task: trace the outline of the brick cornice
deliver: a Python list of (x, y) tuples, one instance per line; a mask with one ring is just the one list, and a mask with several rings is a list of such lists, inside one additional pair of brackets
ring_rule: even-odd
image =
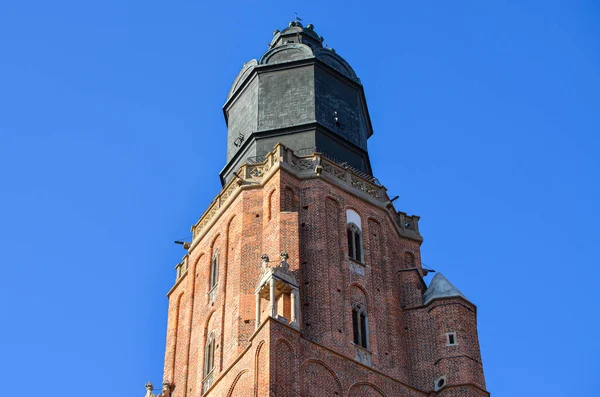
[(490, 396), (490, 394), (488, 391), (473, 383), (465, 383), (461, 384), (446, 385), (436, 394), (433, 395), (435, 396), (440, 395), (440, 394), (449, 390), (457, 389), (463, 387), (471, 387), (481, 392), (486, 396)]
[(479, 364), (479, 365), (483, 365), (482, 362), (481, 362), (474, 358), (470, 356), (466, 355), (458, 355), (456, 356), (442, 357), (435, 361), (433, 365), (436, 365), (443, 360), (447, 359), (460, 358), (467, 358)]

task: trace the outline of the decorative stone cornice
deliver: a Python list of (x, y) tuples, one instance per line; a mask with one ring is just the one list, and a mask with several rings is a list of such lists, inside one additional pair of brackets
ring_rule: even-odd
[(283, 168), (300, 179), (317, 178), (323, 178), (346, 190), (364, 200), (372, 203), (384, 209), (388, 209), (401, 235), (422, 242), (418, 227), (419, 216), (394, 211), (387, 194), (387, 189), (374, 178), (355, 169), (344, 163), (340, 164), (328, 158), (316, 148), (310, 148), (294, 152), (283, 145), (279, 144), (267, 155), (251, 159), (240, 167), (236, 175), (223, 189), (217, 196), (196, 224), (191, 227), (193, 239), (190, 249), (194, 248), (200, 236), (204, 235), (208, 225), (214, 221), (226, 206), (227, 208), (234, 197), (242, 190), (263, 186), (276, 169)]

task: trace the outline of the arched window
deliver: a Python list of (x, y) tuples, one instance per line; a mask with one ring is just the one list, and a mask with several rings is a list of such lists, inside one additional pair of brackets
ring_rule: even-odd
[(368, 348), (368, 324), (366, 310), (362, 304), (354, 304), (352, 307), (353, 335), (354, 339), (354, 343), (366, 349)]
[(218, 252), (219, 254), (218, 248), (213, 255), (211, 262), (210, 270), (209, 283), (209, 290), (211, 290), (217, 285), (218, 281)]
[(204, 376), (205, 376), (211, 373), (214, 367), (214, 363), (215, 341), (214, 332), (209, 335), (205, 346), (204, 369)]
[(348, 223), (347, 228), (348, 249), (348, 253), (349, 257), (357, 261), (362, 262), (362, 234), (360, 228), (356, 224), (352, 223)]

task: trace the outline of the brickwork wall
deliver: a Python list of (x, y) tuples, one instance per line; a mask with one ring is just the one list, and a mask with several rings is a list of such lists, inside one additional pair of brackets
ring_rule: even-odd
[[(272, 396), (282, 397), (293, 396), (312, 396), (316, 397), (329, 396), (366, 396), (378, 394), (360, 394), (364, 392), (378, 391), (380, 395), (392, 397), (400, 396), (405, 397), (427, 396), (427, 394), (414, 389), (380, 373), (372, 370), (331, 350), (325, 348), (307, 339), (299, 337), (298, 332), (276, 321), (271, 321), (271, 340), (277, 340), (278, 346), (286, 345), (288, 350), (285, 350), (287, 361), (283, 363), (277, 361), (275, 370), (277, 374), (271, 381)], [(299, 378), (299, 385), (294, 381)]]
[[(169, 294), (169, 314), (165, 360), (165, 379), (175, 383), (174, 397), (195, 397), (201, 395), (204, 376), (204, 348), (209, 334), (215, 334), (215, 365), (210, 396), (324, 396), (423, 396), (433, 391), (433, 379), (446, 374), (449, 384), (464, 385), (478, 391), (464, 396), (477, 396), (485, 386), (477, 337), (475, 306), (461, 299), (437, 300), (424, 307), (420, 303), (424, 287), (421, 278), (420, 242), (399, 236), (388, 210), (356, 196), (322, 178), (299, 179), (281, 168), (261, 185), (245, 187), (214, 220), (189, 253), (189, 269)], [(279, 261), (280, 251), (288, 251), (290, 270), (297, 276), (300, 292), (300, 331), (268, 319), (268, 303), (263, 299), (260, 329), (256, 332), (255, 313), (255, 289), (261, 270), (261, 254), (268, 254), (272, 262)], [(357, 352), (363, 352), (352, 343), (352, 303), (360, 301), (367, 309), (371, 367), (357, 362)], [(348, 208), (361, 215), (363, 264), (349, 260), (346, 234)], [(216, 251), (219, 259), (218, 283), (214, 301), (209, 300), (209, 279), (211, 258)], [(445, 334), (456, 330), (459, 344), (449, 350), (445, 345)], [(288, 301), (285, 312), (290, 310)]]
[[(420, 259), (418, 242), (401, 238), (392, 230), (393, 226), (385, 210), (355, 197), (323, 180), (315, 179), (298, 181), (294, 176), (285, 173), (281, 175), (282, 185), (295, 189), (294, 193), (300, 197), (299, 221), (300, 225), (301, 297), (303, 335), (354, 359), (356, 354), (352, 341), (352, 327), (350, 289), (353, 284), (366, 292), (369, 320), (369, 342), (374, 366), (399, 379), (408, 380), (406, 373), (406, 348), (402, 330), (399, 281), (395, 270), (404, 267), (402, 259), (405, 251), (415, 252), (415, 262)], [(351, 270), (347, 255), (346, 224), (346, 209), (353, 209), (362, 217), (363, 245), (365, 263), (363, 276)]]
[(488, 397), (489, 393), (474, 386), (470, 385), (464, 385), (460, 386), (450, 386), (445, 389), (439, 391), (436, 397), (463, 397), (467, 396), (472, 397)]
[[(485, 383), (476, 326), (476, 310), (474, 305), (460, 298), (434, 300), (427, 306), (405, 311), (405, 315), (407, 327), (407, 339), (409, 343), (409, 351), (414, 352), (410, 356), (410, 377), (415, 386), (424, 390), (433, 389), (433, 380), (445, 375), (448, 385), (472, 384), (485, 390)], [(447, 346), (446, 332), (456, 332), (457, 346)]]
[[(432, 301), (427, 307), (427, 314), (433, 319), (434, 343), (437, 348), (437, 358), (434, 364), (434, 377), (446, 375), (448, 384), (464, 384), (471, 383), (485, 389), (485, 383), (482, 369), (476, 322), (476, 309), (472, 304), (459, 298)], [(456, 332), (457, 346), (446, 346), (446, 332)]]

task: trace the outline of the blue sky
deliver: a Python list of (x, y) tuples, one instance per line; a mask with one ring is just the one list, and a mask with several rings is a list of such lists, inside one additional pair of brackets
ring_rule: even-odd
[(290, 9), (289, 2), (91, 1), (6, 1), (0, 12), (0, 293), (2, 362), (0, 368), (7, 390), (18, 390), (19, 396), (143, 396), (145, 381), (161, 382), (166, 329), (167, 293), (174, 281), (174, 266), (185, 252), (172, 241), (189, 236), (190, 229), (220, 189), (218, 174), (225, 161), (226, 130), (221, 109), (232, 81), (244, 62), (262, 55), (274, 29), (283, 29), (296, 12), (353, 66), (364, 84), (375, 133), (368, 143), (374, 172), (392, 195), (400, 195), (396, 208), (422, 216), (422, 263), (445, 274), (479, 309), (479, 334), (488, 388), (495, 396), (561, 396), (590, 395), (596, 387), (599, 347), (597, 298), (600, 182), (598, 153), (600, 148), (600, 4), (595, 1), (486, 1), (302, 2)]

